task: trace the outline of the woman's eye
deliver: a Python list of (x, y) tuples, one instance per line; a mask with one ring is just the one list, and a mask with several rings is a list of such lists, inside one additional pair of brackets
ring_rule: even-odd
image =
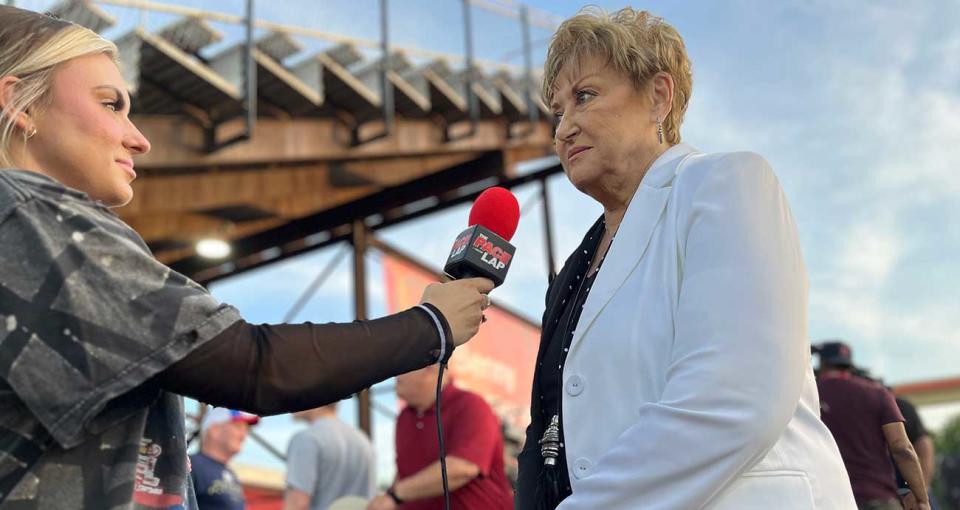
[(578, 104), (583, 103), (593, 98), (595, 94), (589, 91), (578, 91), (575, 95)]
[(124, 110), (125, 104), (124, 100), (119, 99), (117, 100), (104, 102), (103, 105), (109, 110), (116, 112), (120, 112)]

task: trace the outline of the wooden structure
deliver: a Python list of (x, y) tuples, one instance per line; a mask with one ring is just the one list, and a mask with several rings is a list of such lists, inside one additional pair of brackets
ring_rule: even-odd
[[(552, 154), (552, 117), (538, 97), (529, 62), (525, 72), (483, 71), (471, 57), (469, 14), (471, 0), (463, 0), (468, 53), (462, 69), (439, 57), (416, 65), (403, 49), (390, 47), (387, 40), (386, 0), (381, 0), (382, 36), (380, 58), (368, 62), (348, 38), (320, 53), (305, 55), (295, 36), (311, 35), (316, 31), (252, 19), (253, 0), (246, 0), (247, 15), (243, 17), (137, 0), (65, 0), (52, 9), (55, 14), (100, 32), (116, 22), (96, 4), (129, 4), (179, 14), (181, 18), (155, 32), (138, 27), (116, 39), (122, 73), (133, 100), (132, 119), (152, 144), (152, 152), (137, 159), (134, 201), (116, 212), (141, 235), (160, 261), (203, 284), (339, 242), (353, 243), (356, 319), (366, 317), (363, 252), (373, 231), (465, 202), (490, 185), (510, 186), (538, 180), (545, 195), (545, 178), (561, 170), (556, 161), (529, 175), (517, 176), (515, 163)], [(244, 23), (247, 32), (243, 41), (210, 57), (201, 51), (224, 37), (207, 22), (212, 20)], [(196, 242), (212, 238), (228, 242), (233, 250), (227, 258), (212, 260), (197, 254)], [(370, 431), (370, 397), (364, 392), (360, 399), (360, 427)], [(554, 267), (549, 227), (547, 233), (548, 270)], [(270, 30), (257, 39), (253, 28), (267, 26)], [(521, 18), (530, 23), (525, 6)]]
[[(512, 179), (515, 162), (551, 154), (552, 130), (547, 110), (523, 77), (500, 71), (486, 75), (475, 65), (471, 74), (440, 59), (416, 67), (402, 50), (390, 49), (389, 58), (365, 62), (360, 51), (347, 42), (320, 53), (295, 58), (303, 46), (287, 33), (274, 31), (254, 41), (248, 55), (255, 69), (256, 121), (245, 134), (246, 45), (242, 42), (210, 58), (201, 58), (201, 50), (223, 38), (200, 14), (183, 18), (153, 33), (138, 28), (117, 39), (122, 72), (133, 97), (133, 120), (152, 143), (152, 152), (138, 159), (134, 201), (117, 213), (141, 235), (162, 262), (204, 283), (351, 237), (355, 226), (376, 229), (408, 219), (428, 199), (444, 205), (484, 187)], [(91, 1), (67, 0), (53, 10), (59, 15), (99, 31), (115, 22)], [(214, 237), (231, 243), (233, 250), (230, 260), (207, 260), (194, 253), (197, 240)], [(378, 79), (384, 74), (389, 82), (390, 119), (384, 117), (385, 92)], [(479, 106), (476, 119), (469, 118), (471, 95)]]

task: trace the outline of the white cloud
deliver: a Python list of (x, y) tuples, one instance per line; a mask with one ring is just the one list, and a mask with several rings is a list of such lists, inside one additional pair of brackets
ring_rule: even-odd
[[(861, 19), (852, 26), (840, 15), (827, 38), (852, 41), (862, 37), (884, 41), (879, 50), (840, 46), (816, 64), (821, 71), (824, 97), (834, 123), (852, 130), (836, 133), (835, 155), (847, 164), (810, 177), (827, 181), (827, 193), (805, 203), (807, 217), (818, 214), (811, 209), (820, 205), (820, 216), (811, 222), (821, 237), (807, 243), (808, 253), (825, 248), (834, 248), (813, 258), (819, 265), (811, 265), (811, 321), (813, 330), (836, 329), (863, 351), (866, 364), (893, 379), (914, 379), (955, 373), (955, 367), (943, 360), (956, 359), (960, 335), (955, 309), (960, 305), (955, 296), (942, 301), (948, 282), (923, 279), (931, 285), (923, 290), (905, 288), (904, 282), (919, 281), (925, 270), (916, 260), (950, 265), (949, 247), (960, 244), (950, 227), (960, 219), (960, 171), (960, 98), (955, 77), (952, 89), (944, 88), (944, 77), (957, 76), (957, 63), (944, 62), (946, 74), (938, 74), (939, 68), (926, 69), (926, 64), (947, 55), (960, 56), (960, 30), (945, 39), (925, 39), (938, 16), (933, 4), (873, 5), (856, 7)], [(927, 222), (945, 225), (940, 235), (926, 233)], [(847, 212), (849, 216), (823, 217), (829, 210)], [(831, 154), (815, 155), (829, 165)], [(831, 4), (826, 10), (845, 9)]]

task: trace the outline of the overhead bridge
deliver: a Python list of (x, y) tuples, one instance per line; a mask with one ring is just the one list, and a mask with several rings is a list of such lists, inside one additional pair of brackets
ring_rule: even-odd
[[(519, 176), (515, 170), (517, 162), (552, 155), (552, 117), (540, 99), (535, 75), (530, 68), (485, 67), (471, 58), (457, 59), (445, 56), (423, 59), (423, 52), (391, 47), (383, 37), (380, 54), (369, 59), (370, 48), (346, 37), (319, 52), (305, 53), (301, 40), (312, 33), (310, 28), (286, 26), (238, 16), (137, 0), (84, 1), (68, 0), (53, 6), (52, 13), (102, 33), (117, 22), (106, 10), (122, 7), (161, 10), (180, 17), (153, 32), (140, 25), (114, 39), (118, 47), (121, 71), (132, 97), (132, 119), (153, 144), (152, 152), (138, 159), (134, 201), (116, 212), (146, 240), (159, 260), (204, 283), (351, 238), (356, 227), (374, 230), (423, 215), (423, 199), (434, 199), (430, 212), (466, 201), (487, 186), (542, 181), (560, 170), (555, 160), (530, 176)], [(248, 37), (209, 56), (205, 50), (225, 39), (210, 21), (246, 24)], [(207, 260), (196, 253), (194, 245), (204, 238), (219, 238), (232, 244), (233, 254), (226, 260)]]

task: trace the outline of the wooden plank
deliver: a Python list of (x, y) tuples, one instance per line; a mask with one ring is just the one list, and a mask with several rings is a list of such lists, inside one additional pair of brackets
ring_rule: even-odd
[(188, 54), (198, 54), (201, 49), (222, 40), (223, 34), (208, 24), (204, 19), (194, 16), (189, 16), (180, 19), (160, 29), (156, 34)]
[(380, 189), (372, 186), (341, 190), (334, 190), (324, 193), (298, 193), (287, 197), (268, 199), (258, 204), (259, 208), (277, 213), (277, 217), (240, 223), (236, 223), (209, 216), (187, 212), (172, 212), (156, 215), (136, 215), (123, 217), (124, 221), (139, 234), (148, 243), (160, 240), (174, 240), (192, 242), (208, 237), (220, 237), (228, 240), (243, 237), (270, 228), (284, 224), (291, 219), (311, 214), (344, 204), (367, 195)]
[[(128, 55), (133, 51), (139, 51), (139, 69), (135, 76), (131, 73), (124, 78), (129, 82), (132, 78), (149, 83), (182, 104), (190, 104), (211, 113), (213, 117), (228, 116), (241, 110), (241, 95), (238, 89), (227, 83), (225, 79), (209, 68), (164, 39), (137, 28), (129, 36), (125, 37), (124, 47), (132, 48), (124, 53)], [(170, 110), (164, 107), (158, 112), (144, 111), (141, 107), (136, 107), (138, 112), (151, 113), (166, 113)], [(131, 83), (131, 89), (136, 90), (142, 88), (139, 83)], [(130, 41), (130, 37), (139, 38), (139, 46)]]
[(490, 78), (490, 85), (499, 93), (503, 114), (512, 120), (521, 120), (527, 117), (528, 113), (527, 105), (521, 93), (515, 90), (502, 76), (498, 75)]
[(303, 50), (303, 45), (294, 39), (288, 34), (273, 31), (255, 41), (258, 49), (268, 55), (277, 62), (281, 62), (291, 56)]
[[(253, 57), (258, 69), (257, 88), (259, 97), (282, 108), (292, 114), (306, 114), (319, 109), (322, 98), (318, 90), (303, 81), (259, 49), (253, 49)], [(244, 82), (243, 72), (246, 55), (246, 47), (240, 44), (227, 49), (211, 59), (209, 67), (222, 76), (237, 89), (242, 89)]]
[[(534, 133), (521, 139), (507, 139), (505, 131), (506, 119), (485, 120), (478, 123), (476, 135), (443, 144), (443, 134), (440, 126), (430, 119), (396, 119), (394, 132), (388, 137), (352, 148), (344, 142), (349, 134), (340, 122), (328, 118), (258, 119), (251, 141), (230, 146), (211, 154), (203, 153), (204, 132), (201, 128), (180, 118), (157, 116), (137, 116), (133, 120), (154, 146), (149, 154), (137, 158), (138, 170), (205, 168), (235, 165), (246, 166), (272, 163), (276, 164), (341, 159), (353, 159), (507, 149), (518, 147), (533, 147), (550, 148), (552, 144), (552, 127), (544, 122), (537, 125)], [(220, 128), (225, 132), (230, 131), (230, 122)], [(241, 128), (243, 123), (238, 120), (232, 123)]]
[(300, 168), (266, 168), (259, 170), (216, 171), (207, 173), (144, 177), (134, 181), (134, 199), (125, 207), (117, 210), (123, 219), (138, 215), (185, 211), (194, 211), (245, 203), (256, 205), (263, 200), (287, 195), (298, 192), (326, 193), (330, 191), (328, 164), (319, 164)]
[(108, 14), (99, 7), (88, 1), (78, 0), (64, 0), (48, 10), (49, 13), (58, 18), (72, 22), (90, 29), (95, 32), (100, 33), (116, 24), (116, 19)]
[[(387, 78), (390, 82), (394, 91), (394, 102), (396, 111), (402, 115), (409, 117), (422, 117), (430, 113), (430, 101), (426, 94), (426, 88), (420, 90), (401, 76), (402, 73), (406, 73), (413, 69), (413, 65), (402, 51), (393, 51), (388, 60)], [(384, 58), (379, 58), (364, 65), (358, 69), (353, 70), (353, 75), (371, 90), (380, 91), (380, 70), (384, 63)]]
[(150, 173), (134, 181), (134, 200), (118, 211), (123, 219), (140, 215), (203, 210), (245, 203), (261, 209), (266, 201), (292, 196), (302, 192), (318, 194), (330, 193), (344, 186), (331, 182), (331, 168), (335, 165), (337, 171), (352, 175), (355, 181), (378, 187), (392, 186), (461, 164), (479, 156), (477, 152), (458, 153), (355, 160), (285, 167), (276, 165), (243, 169), (222, 169), (198, 173)]

